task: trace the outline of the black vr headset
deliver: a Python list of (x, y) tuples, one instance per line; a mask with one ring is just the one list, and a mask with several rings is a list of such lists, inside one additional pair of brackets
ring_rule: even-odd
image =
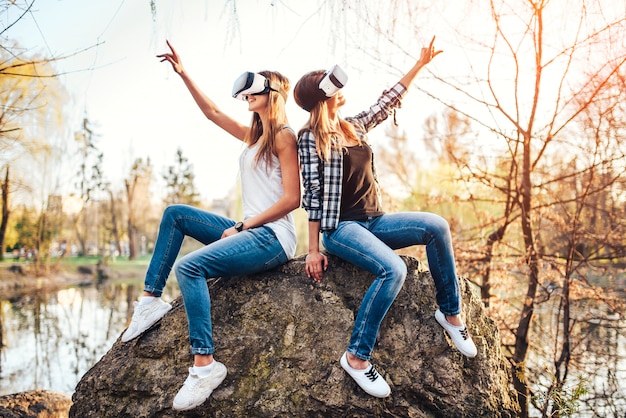
[(249, 95), (261, 95), (269, 93), (271, 91), (275, 91), (281, 94), (286, 99), (280, 90), (280, 86), (272, 82), (261, 74), (249, 72), (245, 72), (235, 80), (232, 91), (232, 96), (245, 101)]

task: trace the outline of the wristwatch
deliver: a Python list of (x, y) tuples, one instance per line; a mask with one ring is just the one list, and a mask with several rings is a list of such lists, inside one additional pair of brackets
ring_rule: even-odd
[(234, 225), (234, 228), (239, 232), (241, 232), (243, 229), (244, 224), (243, 223), (241, 220)]

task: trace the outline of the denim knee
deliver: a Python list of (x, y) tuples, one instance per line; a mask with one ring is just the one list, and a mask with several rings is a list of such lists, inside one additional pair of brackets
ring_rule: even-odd
[(432, 226), (432, 233), (437, 235), (435, 236), (440, 236), (449, 237), (451, 233), (449, 224), (446, 219), (439, 215), (433, 214), (431, 228)]
[(402, 287), (407, 275), (407, 267), (404, 261), (398, 256), (393, 262), (388, 264), (385, 268), (385, 273), (391, 280), (398, 288)]
[(174, 204), (166, 207), (163, 213), (161, 220), (161, 224), (165, 223), (166, 224), (173, 224), (176, 222), (178, 215), (181, 210), (185, 205), (178, 204)]
[(180, 287), (184, 286), (185, 280), (189, 279), (198, 274), (197, 268), (194, 267), (193, 260), (185, 256), (176, 262), (173, 269)]

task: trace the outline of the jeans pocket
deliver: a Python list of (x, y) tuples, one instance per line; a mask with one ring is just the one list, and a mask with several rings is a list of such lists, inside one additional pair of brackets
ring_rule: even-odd
[(284, 250), (282, 250), (272, 258), (267, 261), (264, 266), (264, 269), (267, 270), (274, 268), (286, 263), (288, 261), (288, 257), (286, 255)]

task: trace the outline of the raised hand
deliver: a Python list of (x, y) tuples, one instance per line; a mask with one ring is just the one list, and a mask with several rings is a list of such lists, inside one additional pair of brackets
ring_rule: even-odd
[(160, 58), (160, 62), (168, 61), (172, 66), (173, 70), (178, 74), (183, 74), (184, 70), (181, 60), (176, 51), (173, 47), (169, 41), (165, 41), (170, 49), (170, 53), (166, 53), (157, 55), (157, 58)]
[(426, 65), (427, 64), (436, 56), (443, 52), (444, 51), (440, 50), (436, 51), (434, 47), (435, 36), (434, 35), (430, 43), (429, 47), (425, 48), (422, 48), (420, 58), (419, 57), (418, 63), (422, 66)]

